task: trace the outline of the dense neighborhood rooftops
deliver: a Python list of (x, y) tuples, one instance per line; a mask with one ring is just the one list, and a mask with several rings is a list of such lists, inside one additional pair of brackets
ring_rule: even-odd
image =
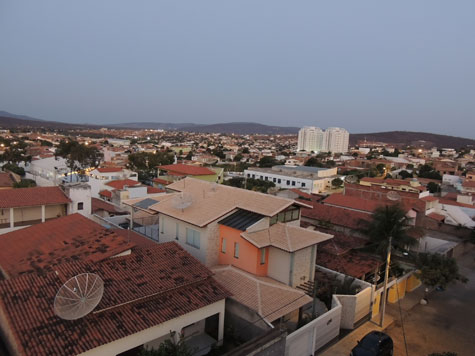
[(194, 165), (180, 164), (174, 164), (170, 165), (157, 166), (159, 170), (166, 171), (171, 175), (186, 176), (192, 176), (211, 175), (215, 175), (216, 172), (208, 168)]
[(123, 214), (125, 213), (117, 209), (117, 207), (101, 199), (95, 198), (91, 198), (92, 213), (96, 213), (98, 211), (102, 211), (100, 210), (106, 211), (111, 214)]
[(323, 205), (330, 205), (339, 207), (372, 213), (377, 207), (384, 205), (381, 201), (365, 199), (354, 196), (350, 196), (339, 193), (332, 194), (323, 201)]
[(55, 186), (56, 187), (36, 187), (17, 189), (6, 189), (0, 190), (0, 208), (16, 208), (25, 207), (46, 205), (67, 204), (71, 202), (71, 201), (59, 187)]
[(240, 209), (239, 210), (223, 219), (218, 222), (219, 224), (234, 228), (243, 231), (254, 224), (260, 220), (264, 217), (263, 215), (244, 210)]
[(112, 196), (112, 191), (108, 190), (103, 190), (99, 192), (99, 195), (107, 198), (111, 198)]
[(256, 276), (233, 266), (227, 266), (219, 265), (212, 268), (215, 275), (216, 280), (224, 286), (232, 294), (231, 298), (253, 310), (268, 322), (272, 322), (285, 315), (311, 302), (312, 298), (307, 295), (301, 290), (295, 289), (268, 277)]
[[(167, 186), (167, 189), (176, 191), (180, 193), (166, 195), (162, 197), (160, 202), (148, 208), (159, 212), (201, 227), (206, 225), (214, 221), (238, 208), (260, 214), (266, 216), (272, 216), (292, 205), (297, 205), (306, 207), (310, 206), (301, 202), (247, 190), (208, 182), (188, 177)], [(178, 207), (177, 202), (179, 202), (181, 195), (182, 191), (189, 199), (191, 203), (188, 207), (184, 208)]]
[[(14, 343), (13, 347), (22, 355), (77, 355), (105, 344), (121, 339), (222, 300), (231, 294), (212, 278), (212, 272), (205, 267), (175, 243), (171, 242), (158, 245), (151, 248), (135, 250), (133, 254), (94, 263), (77, 262), (58, 265), (53, 272), (42, 275), (30, 274), (0, 282), (1, 308), (8, 322), (8, 334)], [(61, 319), (54, 313), (53, 302), (55, 295), (64, 282), (75, 275), (86, 272), (95, 273), (104, 281), (104, 293), (100, 302), (93, 312), (80, 319), (69, 321)]]
[(332, 238), (332, 235), (295, 226), (278, 222), (267, 229), (254, 232), (245, 232), (241, 233), (242, 237), (258, 248), (262, 248), (270, 246), (275, 247), (288, 252), (293, 252), (316, 244)]
[(13, 231), (0, 236), (0, 270), (9, 277), (31, 272), (50, 271), (60, 264), (79, 260), (90, 261), (99, 261), (118, 254), (130, 249), (134, 245), (112, 231), (79, 214), (74, 214), (51, 220), (44, 223)]
[(377, 258), (352, 250), (346, 253), (338, 255), (332, 254), (325, 251), (319, 251), (317, 264), (324, 267), (350, 276), (356, 278), (361, 278), (367, 274), (374, 273), (382, 263)]

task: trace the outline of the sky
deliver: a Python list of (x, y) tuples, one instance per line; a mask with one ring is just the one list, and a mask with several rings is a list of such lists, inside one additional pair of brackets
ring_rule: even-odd
[(0, 0), (0, 110), (55, 121), (104, 124), (144, 121), (163, 122), (219, 123), (243, 121), (283, 126), (343, 127), (353, 133), (396, 130), (421, 131), (475, 138), (475, 0), (328, 1), (234, 0), (183, 0), (179, 1), (143, 0), (138, 1), (104, 0), (65, 1), (61, 0)]

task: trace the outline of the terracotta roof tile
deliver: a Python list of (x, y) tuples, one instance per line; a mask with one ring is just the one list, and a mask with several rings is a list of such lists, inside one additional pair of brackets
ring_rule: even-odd
[[(145, 330), (222, 300), (230, 294), (213, 279), (210, 271), (174, 242), (157, 245), (152, 248), (136, 250), (130, 255), (87, 264), (80, 262), (60, 265), (56, 267), (54, 272), (44, 275), (30, 274), (0, 282), (0, 305), (15, 336), (16, 345), (22, 355), (76, 355)], [(93, 312), (80, 319), (70, 321), (64, 320), (55, 315), (53, 305), (55, 294), (66, 280), (78, 274), (86, 272), (95, 273), (104, 280), (104, 294), (99, 304)]]
[(147, 189), (147, 194), (152, 194), (165, 193), (166, 191), (162, 189), (157, 188), (148, 186)]
[(135, 245), (135, 248), (149, 248), (153, 247), (157, 245), (157, 242), (152, 241), (151, 239), (144, 236), (138, 233), (128, 229), (116, 228), (114, 228), (109, 230), (113, 231), (120, 236), (121, 236), (128, 241)]
[(419, 199), (426, 202), (434, 202), (439, 200), (439, 198), (432, 196), (426, 196)]
[(71, 201), (59, 187), (33, 187), (31, 188), (9, 189), (0, 190), (0, 208), (9, 208), (35, 206), (46, 205), (67, 204), (71, 202)]
[(105, 189), (106, 190), (101, 190), (99, 193), (99, 195), (107, 198), (112, 198), (112, 191)]
[(323, 201), (323, 205), (328, 205), (339, 206), (339, 207), (364, 211), (371, 213), (380, 206), (385, 205), (381, 201), (365, 199), (354, 196), (344, 195), (340, 193), (331, 194), (331, 195)]
[(15, 181), (12, 176), (9, 172), (0, 172), (0, 187), (13, 187), (13, 185), (15, 182)]
[(119, 210), (112, 204), (109, 203), (101, 199), (95, 198), (91, 198), (92, 210), (93, 213), (102, 210), (115, 214), (126, 214), (126, 213)]
[(141, 183), (137, 181), (129, 179), (125, 179), (121, 180), (114, 180), (107, 183), (105, 184), (115, 189), (120, 189), (118, 190), (124, 189), (124, 186), (134, 186), (141, 185)]
[(260, 248), (271, 246), (281, 249), (285, 251), (292, 252), (308, 247), (330, 239), (334, 236), (332, 235), (295, 226), (278, 222), (267, 229), (254, 232), (245, 232), (241, 233), (242, 237), (257, 247)]
[(98, 261), (113, 256), (129, 249), (134, 246), (122, 237), (87, 218), (79, 214), (73, 214), (0, 235), (0, 267), (3, 273), (11, 277), (19, 274), (49, 270), (62, 263), (80, 260), (91, 261)]
[(445, 220), (445, 216), (434, 212), (431, 213), (427, 215), (427, 216), (435, 220), (442, 222)]
[(317, 264), (329, 269), (357, 278), (362, 278), (363, 275), (374, 272), (382, 263), (374, 257), (355, 251), (350, 251), (341, 255), (336, 255), (328, 253), (325, 251), (319, 251), (317, 255)]
[(214, 175), (217, 173), (212, 170), (208, 168), (193, 165), (179, 164), (175, 164), (169, 165), (158, 166), (159, 169), (166, 171), (170, 174), (185, 176), (208, 175)]
[(217, 266), (211, 269), (215, 274), (215, 279), (233, 294), (231, 298), (255, 311), (262, 317), (269, 322), (274, 321), (283, 316), (311, 302), (312, 298), (305, 294), (303, 291), (292, 288), (271, 278), (256, 276), (241, 270), (233, 266)]

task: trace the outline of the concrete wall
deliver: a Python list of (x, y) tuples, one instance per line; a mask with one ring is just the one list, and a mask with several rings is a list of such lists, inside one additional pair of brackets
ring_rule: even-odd
[(289, 272), (290, 270), (290, 253), (281, 250), (273, 247), (270, 247), (268, 251), (269, 258), (268, 261), (268, 276), (289, 286), (290, 278)]
[(329, 342), (337, 337), (340, 331), (340, 324), (342, 307), (337, 298), (333, 295), (332, 304), (332, 308), (327, 312), (287, 336), (285, 355), (288, 356), (304, 356), (313, 355), (316, 351), (320, 349)]
[[(372, 309), (371, 309), (373, 300), (374, 290), (374, 285), (358, 279), (354, 279), (353, 283), (361, 288), (361, 291), (355, 295), (333, 295), (338, 299), (342, 306), (341, 328), (346, 329), (353, 329), (356, 323), (371, 313)], [(317, 268), (325, 273), (333, 275), (340, 281), (344, 281), (345, 275), (317, 265)]]
[[(315, 256), (312, 261), (312, 257), (312, 249), (313, 247), (307, 247), (307, 248), (299, 250), (293, 253), (294, 257), (293, 258), (292, 275), (291, 286), (294, 287), (313, 279), (315, 262)], [(313, 268), (310, 268), (311, 263)]]
[(168, 321), (134, 334), (95, 348), (85, 352), (79, 355), (86, 356), (93, 356), (116, 355), (131, 349), (142, 345), (151, 343), (156, 344), (155, 340), (160, 339), (164, 340), (170, 333), (170, 331), (175, 331), (177, 336), (184, 327), (216, 314), (220, 314), (219, 331), (219, 339), (222, 340), (223, 336), (225, 304), (225, 299), (220, 301), (186, 314), (177, 318)]

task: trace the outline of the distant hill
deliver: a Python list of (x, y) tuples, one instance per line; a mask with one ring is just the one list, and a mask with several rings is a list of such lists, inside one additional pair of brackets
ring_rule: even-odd
[(43, 121), (40, 119), (34, 118), (24, 115), (19, 115), (10, 113), (6, 111), (1, 111), (0, 109), (0, 117), (8, 117), (20, 119), (34, 121)]
[(185, 127), (190, 128), (204, 125), (189, 123), (169, 123), (147, 122), (133, 122), (131, 123), (124, 123), (107, 125), (107, 127), (116, 128), (120, 127), (120, 128), (143, 129), (148, 129), (165, 130), (170, 131), (175, 130), (179, 130)]
[(475, 140), (473, 139), (444, 135), (420, 132), (400, 131), (391, 131), (387, 132), (370, 133), (354, 134), (350, 134), (350, 145), (355, 145), (360, 141), (382, 142), (399, 146), (406, 146), (411, 145), (429, 148), (433, 147), (444, 148), (459, 148), (468, 146), (475, 147)]

